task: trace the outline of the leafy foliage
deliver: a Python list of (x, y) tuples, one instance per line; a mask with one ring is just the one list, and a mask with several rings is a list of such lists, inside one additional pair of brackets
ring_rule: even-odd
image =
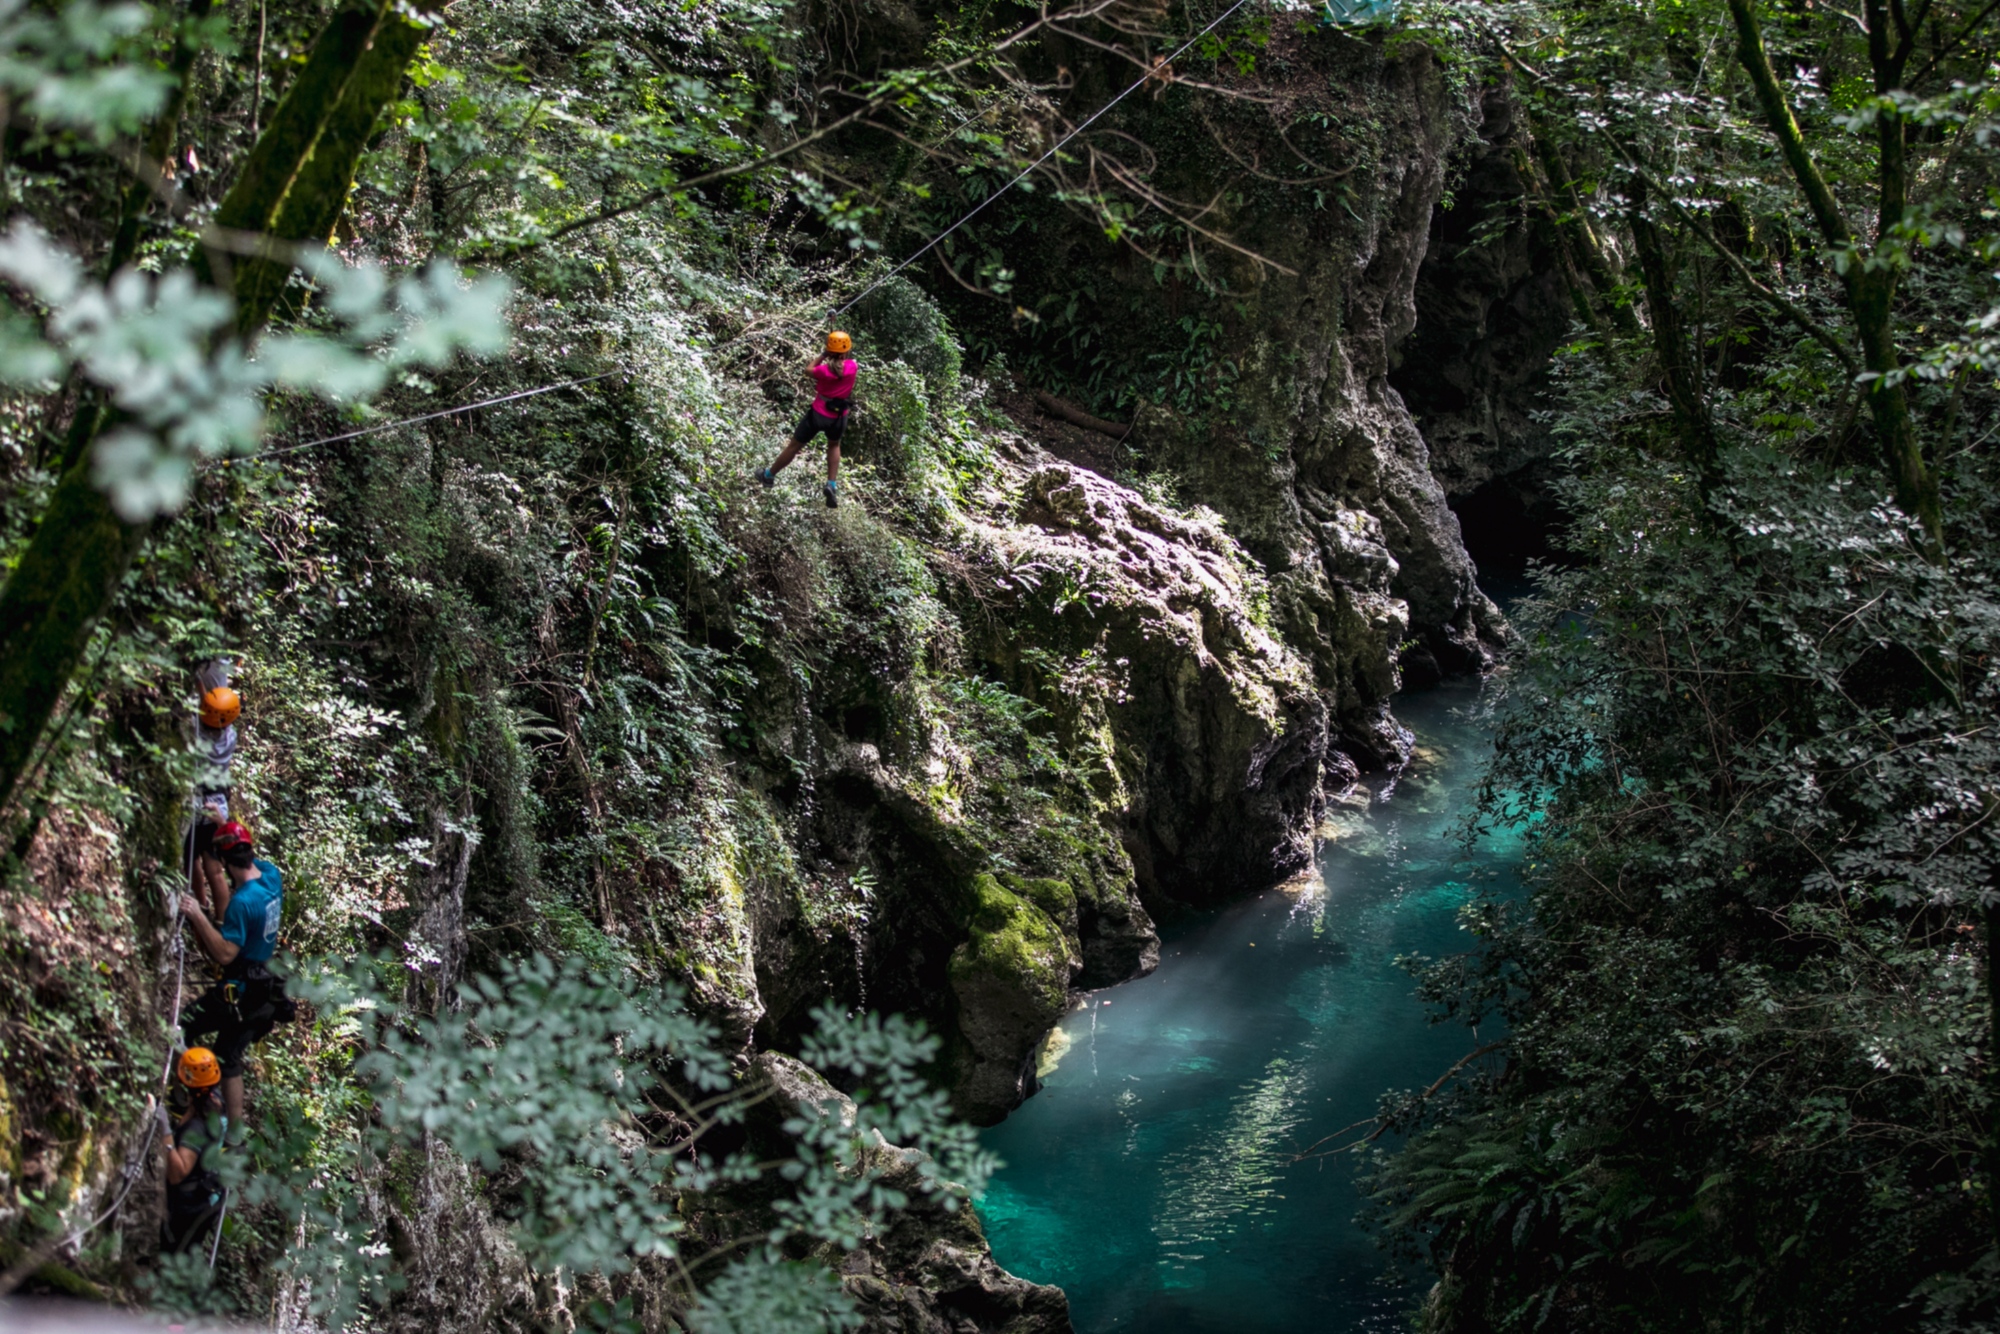
[(1994, 1080), (1995, 794), (1995, 479), (1988, 441), (2000, 400), (1975, 343), (1990, 304), (1984, 200), (1996, 179), (1983, 77), (1993, 38), (1981, 8), (1865, 6), (1855, 22), (1732, 1), (1634, 11), (1568, 4), (1456, 11), (1474, 49), (1501, 55), (1536, 138), (1527, 180), (1580, 318), (1545, 425), (1563, 446), (1570, 565), (1544, 571), (1485, 796), (1486, 819), (1529, 828), (1532, 898), (1468, 909), (1485, 951), (1433, 969), (1425, 986), (1453, 1014), (1502, 1014), (1512, 1030), (1507, 1073), (1412, 1119), (1419, 1134), (1372, 1169), (1381, 1217), (1440, 1272), (1425, 1326), (1453, 1329), (1989, 1328), (2000, 1169)]
[(307, 266), (324, 287), (325, 309), (336, 323), (337, 336), (275, 335), (262, 339), (249, 356), (236, 339), (223, 336), (235, 320), (232, 303), (183, 267), (158, 278), (126, 268), (106, 286), (84, 280), (81, 265), (29, 223), (19, 222), (0, 242), (0, 275), (21, 286), (47, 309), (47, 342), (16, 324), (0, 350), (0, 364), (15, 385), (46, 389), (76, 365), (129, 419), (95, 441), (93, 480), (110, 495), (118, 514), (134, 524), (180, 510), (187, 501), (194, 469), (200, 462), (254, 452), (264, 434), (263, 394), (273, 388), (312, 392), (335, 401), (366, 399), (407, 368), (443, 368), (461, 350), (493, 356), (506, 346), (504, 311), (510, 285), (495, 276), (464, 286), (452, 266), (440, 262), (394, 287), (376, 265), (351, 269), (324, 257)]
[[(446, 1153), (475, 1167), (494, 1185), (511, 1244), (535, 1268), (605, 1278), (651, 1263), (665, 1266), (697, 1326), (738, 1332), (853, 1328), (852, 1306), (820, 1266), (787, 1263), (780, 1246), (798, 1237), (852, 1248), (912, 1201), (884, 1179), (903, 1159), (880, 1150), (884, 1134), (933, 1154), (921, 1163), (923, 1190), (931, 1200), (954, 1208), (979, 1191), (993, 1165), (918, 1072), (936, 1057), (939, 1043), (918, 1024), (821, 1011), (807, 1058), (862, 1089), (851, 1103), (827, 1086), (782, 1127), (795, 1146), (792, 1156), (770, 1160), (750, 1147), (716, 1154), (709, 1143), (775, 1093), (733, 1075), (713, 1027), (688, 1014), (677, 991), (596, 973), (581, 959), (558, 964), (537, 955), (467, 984), (459, 1012), (432, 1016), (404, 1009), (382, 985), (399, 970), (375, 965), (315, 987), (314, 1004), (376, 1033), (354, 1066), (367, 1106), (331, 1125), (272, 1119), (262, 1127), (255, 1174), (236, 1171), (241, 1206), (298, 1232), (276, 1267), (307, 1294), (311, 1312), (338, 1328), (404, 1282), (350, 1173), (326, 1170), (311, 1142), (335, 1133), (337, 1159), (388, 1164)], [(689, 1220), (708, 1193), (761, 1182), (781, 1183), (763, 1231), (689, 1242)], [(693, 1271), (740, 1250), (728, 1269), (694, 1290)]]
[(1839, 478), (1749, 458), (1719, 503), (1736, 541), (1687, 522), (1698, 499), (1665, 469), (1593, 468), (1572, 486), (1572, 501), (1590, 504), (1589, 566), (1549, 576), (1526, 618), (1534, 639), (1486, 792), (1491, 819), (1529, 823), (1537, 886), (1532, 905), (1487, 904), (1473, 916), (1493, 951), (1461, 1005), (1502, 1008), (1513, 1030), (1511, 1075), (1379, 1169), (1390, 1223), (1434, 1238), (1456, 1319), (1563, 1328), (1619, 1311), (1620, 1328), (1673, 1329), (1718, 1310), (1776, 1329), (1869, 1313), (1879, 1322), (1906, 1321), (1909, 1294), (1979, 1263), (1989, 1188), (1981, 1161), (1988, 1043), (1982, 953), (1973, 940), (1996, 851), (1985, 823), (1996, 683), (1983, 647), (1995, 630), (1991, 570), (1977, 557), (1941, 570), (1913, 557), (1908, 522)]

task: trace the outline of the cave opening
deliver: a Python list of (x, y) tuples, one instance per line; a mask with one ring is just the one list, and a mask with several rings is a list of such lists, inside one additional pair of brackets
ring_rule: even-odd
[(1490, 595), (1498, 588), (1516, 588), (1526, 582), (1531, 562), (1566, 563), (1570, 558), (1556, 540), (1568, 518), (1554, 489), (1555, 465), (1545, 458), (1514, 472), (1490, 478), (1466, 493), (1448, 499), (1458, 519), (1465, 548)]

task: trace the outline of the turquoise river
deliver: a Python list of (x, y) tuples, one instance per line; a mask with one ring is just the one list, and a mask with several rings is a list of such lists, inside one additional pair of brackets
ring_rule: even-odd
[(1044, 1088), (985, 1138), (1006, 1163), (980, 1207), (997, 1259), (1016, 1274), (1067, 1289), (1078, 1334), (1136, 1331), (1290, 1334), (1404, 1330), (1421, 1291), (1398, 1277), (1364, 1225), (1351, 1156), (1298, 1160), (1313, 1141), (1373, 1115), (1384, 1090), (1425, 1088), (1485, 1039), (1462, 1024), (1432, 1024), (1397, 956), (1458, 953), (1472, 944), (1456, 918), (1477, 880), (1511, 893), (1519, 841), (1491, 836), (1468, 852), (1459, 835), (1491, 742), (1478, 687), (1464, 684), (1397, 700), (1397, 714), (1418, 736), (1415, 762), (1396, 782), (1377, 781), (1365, 809), (1349, 809), (1330, 820), (1315, 876), (1164, 930), (1161, 967), (1149, 977), (1086, 996), (1065, 1022), (1043, 1058)]

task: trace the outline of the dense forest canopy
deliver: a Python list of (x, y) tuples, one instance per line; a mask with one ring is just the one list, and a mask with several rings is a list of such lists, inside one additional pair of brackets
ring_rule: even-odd
[[(1505, 1021), (1491, 1061), (1385, 1103), (1357, 1148), (1384, 1238), (1427, 1272), (1424, 1330), (1987, 1329), (2000, 1319), (2000, 972), (2000, 667), (1994, 430), (2000, 427), (1999, 8), (1955, 1), (1404, 4), (1392, 10), (1090, 0), (1075, 6), (350, 0), (13, 1), (2, 8), (0, 439), (1, 1129), (9, 1285), (336, 1325), (628, 1329), (1054, 1328), (1060, 1297), (998, 1272), (962, 1207), (991, 1168), (971, 1134), (1033, 1091), (1033, 1054), (1071, 995), (1150, 968), (1155, 913), (1266, 884), (1304, 864), (1320, 799), (1363, 766), (1406, 762), (1393, 692), (1492, 665), (1505, 633), (1459, 549), (1423, 545), (1444, 505), (1400, 398), (1420, 263), (1557, 293), (1546, 339), (1513, 355), (1556, 552), (1514, 620), (1482, 820), (1528, 828), (1530, 894), (1467, 909), (1476, 949), (1410, 966), (1443, 1020)], [(221, 1256), (164, 1256), (120, 1206), (146, 1172), (173, 1017), (197, 960), (179, 933), (194, 664), (231, 658), (248, 702), (232, 800), (285, 871), (284, 957), (308, 1012), (261, 1056)], [(839, 509), (751, 481), (801, 409), (800, 370), (838, 314), (867, 370)], [(1036, 401), (1089, 437), (1061, 462), (1020, 443)]]
[(1992, 329), (1992, 16), (1977, 6), (1756, 7), (1559, 7), (1487, 20), (1534, 130), (1533, 198), (1555, 231), (1581, 337), (1560, 353), (1549, 429), (1563, 444), (1570, 566), (1544, 579), (1488, 790), (1491, 818), (1535, 820), (1532, 904), (1491, 904), (1478, 919), (1491, 951), (1430, 978), (1452, 1006), (1499, 1007), (1514, 1033), (1508, 1072), (1376, 1169), (1385, 1208), (1442, 1266), (1433, 1317), (1443, 1327), (1986, 1328), (1994, 1292), (1994, 893)]

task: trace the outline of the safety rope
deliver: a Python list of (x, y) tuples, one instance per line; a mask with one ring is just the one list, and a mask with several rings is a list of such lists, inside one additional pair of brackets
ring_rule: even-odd
[[(831, 312), (830, 319), (838, 318), (924, 256), (1061, 151), (1066, 145), (1146, 83), (1159, 79), (1163, 71), (1250, 1), (1238, 0), (1168, 56), (1149, 67), (1147, 72), (1074, 128), (1020, 172), (882, 276)], [(249, 458), (259, 460), (279, 457), (437, 419), (580, 386), (627, 373), (623, 367), (614, 370), (519, 391), (286, 446), (262, 450)]]
[(1061, 138), (1049, 149), (1012, 179), (984, 199), (949, 227), (936, 235), (921, 248), (871, 284), (859, 294), (834, 310), (829, 318), (836, 319), (935, 247), (1050, 159), (1073, 139), (1146, 83), (1161, 78), (1161, 72), (1246, 4), (1249, 0), (1237, 0), (1230, 7), (1166, 58), (1150, 67), (1140, 78)]
[[(1159, 79), (1163, 71), (1250, 1), (1238, 0), (1168, 56), (1149, 67), (1147, 72), (1074, 128), (1020, 172), (913, 253), (832, 312), (830, 318), (839, 317), (925, 255), (1056, 155), (1061, 149), (1146, 83)], [(258, 460), (280, 457), (437, 419), (584, 385), (627, 373), (623, 367), (615, 370), (527, 389), (286, 446), (262, 450), (248, 458)]]
[[(57, 1249), (70, 1249), (117, 1213), (135, 1185), (142, 1178), (165, 1111), (164, 1096), (171, 1082), (177, 1043), (170, 1037), (157, 1093), (148, 1096), (147, 1133), (138, 1153), (129, 1158), (121, 1168), (123, 1185), (110, 1204), (91, 1221), (68, 1234)], [(170, 929), (175, 965), (174, 998), (169, 1012), (177, 1025), (184, 994), (185, 939), (181, 927), (180, 892), (167, 894)], [(195, 859), (191, 834), (192, 820), (183, 832), (185, 885), (192, 885)], [(189, 792), (191, 817), (198, 820), (200, 803), (197, 787), (192, 785)]]
[[(1223, 13), (1063, 137), (1019, 173), (889, 271), (831, 313), (834, 319), (846, 312), (932, 250), (1057, 154), (1060, 150), (1143, 85), (1160, 77), (1161, 72), (1250, 1), (1237, 0)], [(262, 461), (404, 427), (580, 386), (627, 373), (623, 368), (527, 389), (261, 452), (249, 457)], [(147, 1158), (158, 1131), (165, 1104), (160, 1095), (148, 1095), (147, 1135), (138, 1153), (120, 1168), (124, 1184), (108, 1206), (94, 1220), (70, 1233), (62, 1245), (70, 1248), (117, 1213), (144, 1172)], [(175, 971), (174, 998), (171, 1012), (177, 1021), (184, 993), (185, 941), (181, 926), (180, 892), (168, 894), (171, 939), (174, 943)], [(170, 1038), (161, 1077), (162, 1095), (170, 1083), (177, 1044)], [(185, 883), (192, 887), (194, 867), (193, 840), (186, 833)], [(213, 1268), (222, 1230), (219, 1219), (208, 1265)], [(191, 789), (190, 798), (198, 819), (199, 794)]]

